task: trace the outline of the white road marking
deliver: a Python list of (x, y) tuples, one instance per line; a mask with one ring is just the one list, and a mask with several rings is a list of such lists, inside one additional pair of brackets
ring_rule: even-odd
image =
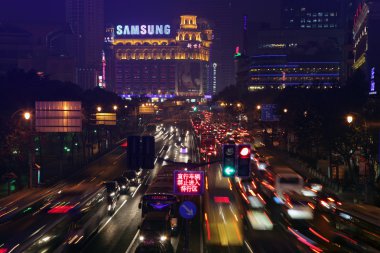
[(136, 189), (132, 195), (132, 199), (133, 198), (141, 186), (143, 184), (139, 184), (139, 185)]
[(254, 252), (246, 240), (244, 242), (250, 252), (250, 253), (254, 253)]
[(130, 253), (129, 252), (134, 244), (138, 236), (139, 232), (139, 231), (138, 229), (131, 243), (128, 248), (127, 247), (126, 253)]
[(120, 207), (115, 211), (115, 212), (106, 222), (99, 230), (98, 233), (100, 233), (107, 225), (112, 219), (119, 211), (122, 207), (126, 204), (127, 200), (124, 200)]

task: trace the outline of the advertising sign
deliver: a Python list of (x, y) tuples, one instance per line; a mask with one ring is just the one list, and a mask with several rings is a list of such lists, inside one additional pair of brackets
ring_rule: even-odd
[(95, 114), (96, 120), (96, 125), (116, 125), (116, 113), (97, 113)]
[(149, 36), (165, 35), (167, 36), (171, 34), (171, 26), (167, 24), (163, 25), (117, 25), (116, 28), (116, 35), (119, 36), (140, 36), (138, 35), (145, 36)]
[(35, 101), (35, 126), (37, 132), (63, 133), (70, 132), (82, 132), (82, 120), (81, 101)]
[(187, 171), (178, 170), (174, 171), (174, 193), (178, 195), (199, 195), (203, 194), (204, 190), (204, 172), (202, 171)]
[(182, 62), (178, 63), (177, 79), (178, 91), (179, 94), (187, 94), (192, 93), (197, 95), (200, 93), (202, 85), (201, 70), (201, 64), (198, 62), (193, 62), (185, 61), (187, 62)]

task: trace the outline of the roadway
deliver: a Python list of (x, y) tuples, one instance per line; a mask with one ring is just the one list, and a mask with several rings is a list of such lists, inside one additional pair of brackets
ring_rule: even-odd
[[(166, 162), (160, 159), (157, 159), (153, 170), (148, 174), (140, 185), (128, 196), (123, 197), (118, 201), (122, 203), (113, 216), (108, 220), (106, 225), (100, 228), (99, 232), (91, 239), (82, 252), (86, 253), (95, 252), (130, 253), (134, 252), (139, 243), (138, 240), (138, 227), (141, 221), (141, 212), (138, 206), (141, 198), (158, 171)], [(180, 150), (177, 144), (180, 137), (178, 130), (175, 135), (174, 128), (173, 132), (164, 134), (161, 133), (156, 136), (156, 147), (159, 148), (157, 156), (166, 160), (170, 160), (178, 162), (187, 162), (190, 158), (193, 162), (197, 160), (197, 153), (194, 147), (193, 136), (191, 133), (187, 133), (186, 137), (181, 139), (181, 142), (188, 147), (188, 154), (180, 154)], [(174, 237), (171, 243), (176, 251), (180, 238), (178, 237)]]
[[(25, 207), (9, 204), (8, 208), (15, 209), (10, 215), (4, 215), (0, 225), (0, 250), (6, 248), (15, 252), (21, 251), (25, 241), (35, 237), (36, 238), (50, 229), (62, 219), (62, 215), (51, 215), (41, 210), (55, 201), (59, 191), (63, 191), (75, 189), (83, 194), (88, 194), (96, 191), (101, 188), (104, 181), (113, 179), (121, 175), (126, 168), (126, 154), (124, 149), (119, 147), (90, 164), (83, 172), (69, 179), (63, 181), (54, 187), (43, 191), (43, 196)], [(157, 161), (151, 176), (147, 175), (141, 185), (134, 189), (130, 196), (122, 196), (119, 201), (116, 213), (100, 227), (99, 234), (94, 237), (99, 239), (99, 244), (95, 244), (97, 248), (108, 248), (113, 250), (91, 251), (94, 252), (115, 252), (119, 248), (124, 253), (128, 246), (124, 244), (127, 240), (123, 237), (123, 244), (117, 243), (117, 232), (121, 229), (127, 228), (126, 233), (119, 234), (129, 237), (131, 242), (135, 234), (138, 223), (139, 210), (137, 207), (139, 199), (151, 180), (155, 172), (162, 164), (163, 162)], [(183, 155), (179, 155), (177, 150), (174, 145), (176, 141), (174, 133), (163, 134), (157, 132), (156, 136), (156, 152), (159, 156), (181, 161), (187, 161), (189, 158)], [(96, 240), (91, 240), (87, 248), (90, 250)], [(101, 243), (104, 238), (102, 235), (106, 235), (107, 243), (103, 244)], [(125, 222), (123, 223), (126, 217), (120, 216), (125, 213), (129, 214)], [(125, 224), (126, 221), (132, 221), (131, 223)], [(114, 235), (110, 231), (115, 231)]]

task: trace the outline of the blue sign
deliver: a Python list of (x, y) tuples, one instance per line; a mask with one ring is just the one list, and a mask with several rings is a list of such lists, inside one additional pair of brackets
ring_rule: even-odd
[(196, 205), (193, 202), (189, 201), (185, 201), (180, 205), (179, 210), (180, 214), (182, 218), (187, 219), (191, 219), (195, 216), (197, 209)]
[(277, 112), (277, 105), (275, 104), (263, 104), (261, 107), (261, 120), (264, 121), (270, 122), (275, 121), (279, 121), (279, 118)]

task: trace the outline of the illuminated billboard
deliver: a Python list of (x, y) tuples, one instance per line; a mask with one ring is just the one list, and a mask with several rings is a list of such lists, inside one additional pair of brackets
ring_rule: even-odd
[(201, 68), (201, 64), (200, 62), (188, 61), (181, 61), (183, 62), (178, 62), (177, 67), (177, 93), (180, 94), (193, 94), (198, 95), (201, 93), (202, 85)]
[(82, 132), (82, 120), (81, 101), (35, 101), (35, 116), (36, 114), (35, 122), (36, 132), (54, 132), (58, 133), (73, 132)]
[(170, 35), (171, 33), (171, 26), (167, 24), (165, 25), (117, 25), (116, 28), (116, 35), (119, 36), (132, 36), (130, 35), (136, 36), (140, 35), (144, 36), (148, 35), (152, 36), (163, 35)]

